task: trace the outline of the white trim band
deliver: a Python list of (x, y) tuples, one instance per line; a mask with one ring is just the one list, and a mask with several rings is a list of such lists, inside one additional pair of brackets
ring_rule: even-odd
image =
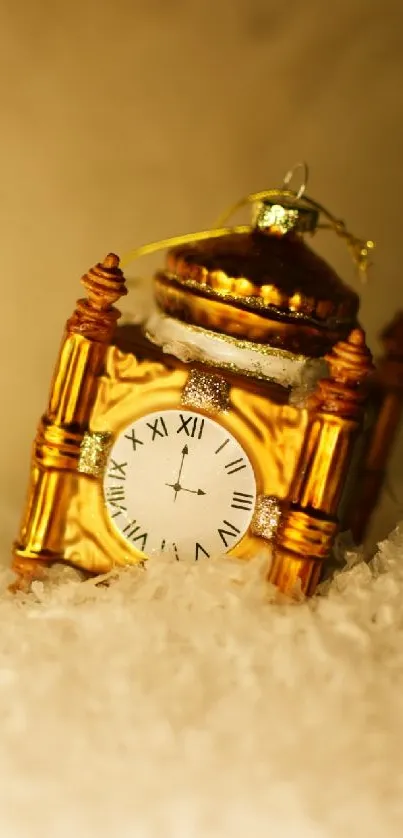
[(246, 341), (242, 341), (195, 326), (183, 323), (156, 310), (145, 323), (144, 330), (148, 339), (161, 348), (164, 353), (173, 355), (183, 362), (187, 363), (197, 361), (237, 371), (280, 384), (285, 387), (311, 389), (316, 380), (325, 374), (323, 358), (315, 359), (305, 356)]

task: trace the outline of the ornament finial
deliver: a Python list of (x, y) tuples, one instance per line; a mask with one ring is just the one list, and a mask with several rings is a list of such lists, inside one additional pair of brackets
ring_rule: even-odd
[(120, 261), (119, 257), (115, 254), (113, 253), (109, 253), (104, 259), (102, 264), (104, 268), (118, 268), (119, 266)]
[(67, 323), (67, 331), (78, 333), (87, 338), (105, 343), (110, 343), (120, 313), (113, 305), (123, 296), (127, 294), (127, 290), (123, 273), (119, 266), (119, 257), (112, 253), (108, 253), (104, 260), (93, 267), (83, 276), (81, 280), (87, 292), (87, 299), (78, 300), (74, 314)]

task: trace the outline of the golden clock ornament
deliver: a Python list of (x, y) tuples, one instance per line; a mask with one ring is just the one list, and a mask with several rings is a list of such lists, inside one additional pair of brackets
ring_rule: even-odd
[(300, 191), (296, 193), (286, 181), (282, 188), (247, 196), (253, 210), (252, 224), (225, 227), (226, 218), (214, 229), (142, 247), (131, 255), (136, 257), (161, 249), (167, 250), (165, 266), (154, 275), (154, 307), (144, 323), (118, 325), (119, 313), (114, 304), (128, 291), (117, 255), (110, 254), (83, 277), (87, 298), (80, 300), (67, 324), (51, 387), (50, 398), (35, 439), (28, 498), (19, 536), (14, 546), (13, 567), (24, 584), (54, 563), (64, 562), (96, 575), (163, 554), (180, 561), (208, 561), (224, 553), (248, 561), (261, 554), (267, 555), (267, 578), (283, 592), (313, 594), (339, 528), (346, 527), (343, 498), (359, 471), (372, 359), (357, 319), (359, 298), (307, 244), (307, 237), (328, 226), (345, 239), (360, 270), (365, 270), (371, 244), (352, 237), (341, 222)]

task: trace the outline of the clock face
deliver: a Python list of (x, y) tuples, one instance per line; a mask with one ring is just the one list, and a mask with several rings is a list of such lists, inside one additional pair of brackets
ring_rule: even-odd
[(244, 450), (233, 436), (217, 422), (192, 411), (166, 410), (146, 415), (126, 428), (115, 441), (110, 454), (104, 480), (104, 493), (106, 505), (114, 526), (129, 543), (149, 556), (166, 553), (179, 560), (196, 560), (207, 559), (227, 552), (237, 544), (248, 528), (254, 511), (256, 496), (256, 482), (251, 464)]

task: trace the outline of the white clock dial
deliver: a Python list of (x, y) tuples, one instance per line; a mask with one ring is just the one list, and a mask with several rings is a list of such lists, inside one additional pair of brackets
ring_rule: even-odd
[(196, 560), (210, 558), (232, 550), (248, 529), (254, 510), (256, 498), (256, 483), (251, 463), (238, 441), (221, 425), (209, 418), (188, 410), (166, 410), (149, 414), (134, 422), (121, 433), (112, 447), (104, 479), (104, 493), (106, 505), (114, 526), (127, 541), (150, 557), (155, 554), (168, 553), (179, 560)]

